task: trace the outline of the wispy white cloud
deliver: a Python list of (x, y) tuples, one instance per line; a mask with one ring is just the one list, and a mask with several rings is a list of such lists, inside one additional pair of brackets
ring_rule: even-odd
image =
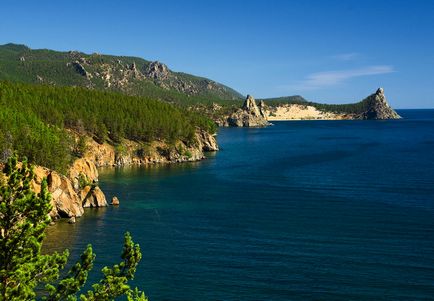
[(281, 88), (295, 90), (314, 90), (318, 89), (337, 85), (343, 82), (356, 77), (369, 76), (374, 75), (385, 74), (395, 72), (393, 66), (385, 65), (379, 65), (375, 66), (371, 66), (355, 69), (332, 71), (327, 71), (323, 72), (313, 73), (309, 75), (303, 80), (287, 86)]
[(360, 54), (356, 52), (351, 52), (353, 53), (345, 53), (339, 54), (332, 56), (332, 58), (341, 61), (349, 61), (357, 59), (359, 56), (360, 58)]

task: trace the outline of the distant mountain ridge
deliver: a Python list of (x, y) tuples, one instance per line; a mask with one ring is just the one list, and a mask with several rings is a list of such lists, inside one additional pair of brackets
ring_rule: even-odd
[[(87, 54), (76, 51), (63, 52), (44, 49), (31, 50), (27, 45), (10, 44), (0, 45), (0, 80), (8, 80), (18, 82), (59, 86), (75, 86), (98, 90), (113, 91), (130, 95), (143, 96), (149, 99), (161, 100), (188, 108), (207, 116), (212, 119), (219, 125), (251, 126), (258, 123), (255, 116), (250, 116), (249, 110), (245, 110), (242, 105), (244, 97), (233, 89), (209, 79), (180, 72), (173, 72), (164, 64), (157, 61), (153, 62), (137, 57), (105, 55), (97, 53)], [(347, 104), (328, 104), (311, 102), (298, 95), (260, 100), (261, 108), (268, 113), (262, 116), (269, 120), (326, 119), (394, 119), (399, 117), (386, 100), (383, 89), (378, 91), (360, 102)]]
[(97, 53), (87, 54), (76, 51), (63, 52), (45, 49), (32, 49), (24, 45), (10, 44), (0, 45), (0, 80), (7, 80), (31, 83), (43, 83), (52, 85), (79, 86), (94, 89), (108, 90), (141, 96), (151, 96), (170, 101), (180, 98), (179, 93), (183, 96), (208, 98), (213, 99), (239, 100), (244, 97), (233, 89), (209, 79), (171, 70), (164, 64), (157, 61), (153, 62), (137, 57), (105, 55)]

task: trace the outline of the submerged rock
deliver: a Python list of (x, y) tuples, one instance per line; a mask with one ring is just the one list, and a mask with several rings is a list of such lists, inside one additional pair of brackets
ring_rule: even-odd
[(111, 205), (116, 206), (118, 206), (120, 202), (119, 203), (119, 199), (115, 196), (113, 196), (111, 203)]
[(72, 65), (77, 73), (88, 78), (91, 78), (91, 74), (88, 72), (87, 71), (84, 67), (79, 61), (74, 61), (76, 62), (72, 62)]

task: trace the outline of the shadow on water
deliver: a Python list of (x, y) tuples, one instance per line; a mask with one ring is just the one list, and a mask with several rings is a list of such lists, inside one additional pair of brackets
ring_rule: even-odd
[(72, 224), (68, 224), (68, 219), (60, 219), (46, 229), (46, 236), (43, 242), (42, 252), (55, 252), (53, 251), (61, 252), (67, 249), (72, 250), (78, 241), (82, 239), (82, 234), (88, 231), (92, 231), (92, 228), (100, 227), (102, 222), (101, 222), (108, 211), (116, 210), (118, 208), (105, 207), (100, 208), (85, 208), (83, 216), (76, 219), (76, 223)]

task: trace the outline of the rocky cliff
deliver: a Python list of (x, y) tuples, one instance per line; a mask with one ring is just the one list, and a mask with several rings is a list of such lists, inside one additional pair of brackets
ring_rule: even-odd
[(107, 143), (100, 144), (89, 138), (87, 142), (87, 149), (84, 157), (74, 161), (66, 175), (62, 175), (55, 171), (39, 166), (35, 166), (35, 179), (32, 183), (32, 187), (36, 194), (40, 192), (42, 179), (47, 178), (49, 192), (52, 196), (51, 203), (53, 208), (49, 215), (54, 219), (63, 218), (74, 218), (82, 216), (84, 212), (83, 208), (90, 207), (103, 207), (108, 205), (105, 195), (98, 186), (98, 171), (97, 167), (106, 166), (136, 165), (152, 163), (170, 163), (190, 161), (195, 161), (203, 159), (205, 151), (216, 151), (219, 149), (214, 135), (199, 129), (196, 133), (196, 144), (192, 146), (188, 146), (182, 142), (178, 141), (175, 145), (171, 146), (161, 142), (154, 142), (145, 149), (143, 145), (132, 141), (125, 141), (121, 150)]
[(385, 96), (383, 88), (379, 88), (375, 93), (369, 96), (365, 100), (361, 101), (366, 103), (366, 110), (355, 117), (358, 119), (397, 119), (402, 118), (396, 112), (389, 104)]
[(265, 107), (261, 107), (261, 110), (257, 105), (255, 100), (252, 96), (248, 95), (242, 107), (231, 114), (224, 122), (223, 126), (244, 127), (261, 127), (270, 125), (265, 114), (266, 112)]
[(203, 130), (198, 129), (195, 134), (196, 142), (192, 145), (188, 145), (180, 140), (170, 144), (160, 141), (155, 141), (147, 143), (142, 143), (124, 139), (121, 145), (114, 146), (106, 142), (99, 143), (92, 139), (88, 139), (84, 156), (88, 161), (93, 163), (96, 167), (109, 166), (141, 165), (159, 163), (173, 163), (197, 161), (201, 160), (205, 158), (205, 152), (219, 151), (215, 136)]
[(104, 194), (97, 185), (98, 181), (98, 172), (94, 163), (86, 159), (82, 158), (75, 161), (68, 172), (68, 176), (62, 175), (56, 172), (40, 166), (35, 166), (35, 179), (32, 184), (33, 188), (36, 193), (40, 192), (40, 186), (43, 178), (47, 178), (49, 192), (51, 193), (52, 197), (51, 203), (53, 208), (50, 214), (53, 219), (64, 217), (80, 217), (84, 212), (83, 207), (100, 207), (107, 206), (107, 202)]

